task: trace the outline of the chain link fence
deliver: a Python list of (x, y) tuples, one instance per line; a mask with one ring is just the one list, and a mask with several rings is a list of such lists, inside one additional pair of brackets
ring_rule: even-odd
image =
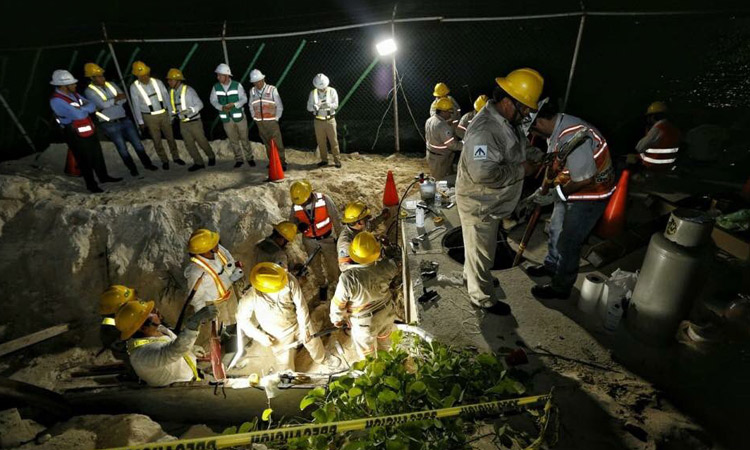
[[(446, 82), (465, 113), (479, 94), (491, 94), (495, 78), (524, 65), (543, 73), (546, 93), (564, 103), (569, 89), (566, 111), (592, 121), (609, 137), (615, 152), (625, 153), (643, 131), (642, 113), (650, 102), (657, 99), (669, 101), (684, 128), (726, 117), (735, 122), (750, 121), (747, 114), (750, 103), (750, 15), (710, 14), (588, 13), (503, 18), (449, 19), (443, 18), (403, 19), (395, 23), (398, 75), (400, 80), (399, 107), (401, 151), (423, 152), (422, 136), (435, 82)], [(52, 70), (69, 69), (79, 80), (79, 93), (84, 89), (83, 64), (92, 60), (106, 69), (108, 78), (127, 86), (134, 80), (129, 71), (133, 61), (142, 60), (151, 66), (154, 77), (163, 79), (170, 67), (183, 68), (188, 84), (196, 88), (205, 105), (202, 116), (209, 139), (224, 139), (224, 131), (207, 99), (215, 81), (214, 68), (227, 57), (235, 76), (248, 89), (248, 72), (255, 67), (265, 73), (268, 82), (277, 86), (284, 104), (282, 131), (286, 146), (304, 149), (315, 149), (312, 116), (305, 110), (314, 75), (323, 71), (340, 94), (341, 106), (337, 117), (341, 147), (344, 152), (392, 152), (394, 148), (392, 95), (393, 91), (390, 58), (377, 57), (374, 43), (391, 35), (390, 21), (334, 29), (250, 37), (252, 24), (180, 24), (180, 29), (107, 25), (107, 40), (67, 46), (0, 50), (0, 91), (8, 106), (0, 109), (0, 160), (18, 158), (33, 151), (13, 119), (14, 114), (37, 151), (62, 138), (48, 106)], [(116, 58), (126, 79), (120, 81), (114, 64)], [(167, 30), (183, 37), (166, 40)], [(251, 139), (259, 140), (255, 127), (251, 128)]]

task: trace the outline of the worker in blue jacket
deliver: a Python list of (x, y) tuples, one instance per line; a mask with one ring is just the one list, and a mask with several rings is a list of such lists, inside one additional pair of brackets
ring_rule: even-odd
[(76, 86), (77, 80), (67, 70), (57, 70), (53, 72), (51, 84), (56, 87), (50, 100), (50, 105), (58, 123), (63, 129), (65, 138), (75, 158), (84, 178), (88, 190), (93, 193), (105, 192), (98, 186), (97, 180), (93, 177), (95, 172), (99, 183), (122, 181), (122, 178), (113, 177), (108, 174), (102, 152), (100, 143), (95, 133), (95, 124), (89, 115), (96, 111), (96, 107), (93, 103), (86, 100), (76, 92)]

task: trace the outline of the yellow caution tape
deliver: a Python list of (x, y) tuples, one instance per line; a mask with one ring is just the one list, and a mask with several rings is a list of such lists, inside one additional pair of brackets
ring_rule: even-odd
[(247, 445), (254, 443), (282, 442), (289, 439), (341, 433), (363, 430), (375, 427), (400, 425), (411, 422), (458, 416), (464, 414), (486, 414), (521, 409), (529, 409), (543, 405), (547, 412), (550, 408), (553, 393), (549, 394), (474, 404), (431, 410), (334, 422), (322, 424), (310, 424), (229, 435), (221, 435), (203, 438), (188, 439), (139, 445), (106, 450), (210, 450)]

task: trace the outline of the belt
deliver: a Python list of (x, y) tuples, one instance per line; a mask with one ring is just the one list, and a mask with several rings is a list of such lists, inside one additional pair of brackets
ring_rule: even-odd
[(444, 154), (437, 153), (432, 151), (428, 149), (426, 149), (427, 152), (434, 155), (438, 156), (442, 156)]
[[(326, 239), (332, 235), (332, 231), (330, 231), (324, 235), (320, 236), (313, 236), (313, 239), (318, 240)], [(314, 226), (313, 224), (312, 226)]]
[(98, 123), (103, 124), (110, 123), (114, 123), (125, 120), (127, 118), (125, 117), (120, 117), (122, 118), (111, 119), (108, 121), (101, 121)]
[(373, 316), (387, 307), (391, 303), (388, 301), (383, 304), (383, 305), (368, 312), (356, 315), (351, 315), (351, 317), (356, 319), (363, 318), (371, 317)]
[(335, 118), (335, 115), (331, 115), (331, 116), (325, 118), (321, 118), (316, 116), (315, 119), (316, 120), (325, 121), (329, 121)]

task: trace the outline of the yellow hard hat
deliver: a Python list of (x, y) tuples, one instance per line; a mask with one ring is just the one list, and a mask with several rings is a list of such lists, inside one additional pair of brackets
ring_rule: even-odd
[(290, 242), (294, 240), (298, 232), (298, 228), (296, 224), (292, 222), (288, 221), (283, 221), (279, 223), (272, 226), (275, 230), (288, 241)]
[(270, 262), (262, 262), (255, 265), (251, 271), (250, 276), (250, 283), (258, 291), (266, 293), (275, 293), (283, 289), (288, 284), (288, 275), (286, 269), (277, 264)]
[(131, 300), (135, 300), (135, 292), (134, 290), (123, 285), (113, 285), (108, 288), (100, 295), (99, 310), (100, 315), (108, 315), (115, 314), (121, 306)]
[(140, 329), (154, 308), (154, 301), (129, 301), (119, 309), (115, 317), (115, 326), (121, 333), (121, 339), (124, 340), (128, 339)]
[(475, 111), (478, 112), (483, 108), (489, 99), (487, 95), (480, 95), (475, 101), (473, 106)]
[(665, 102), (661, 101), (655, 101), (648, 106), (646, 114), (647, 115), (655, 114), (660, 113), (666, 113), (668, 109), (668, 108)]
[(135, 61), (132, 66), (132, 73), (134, 76), (149, 75), (151, 70), (149, 66), (147, 66), (144, 62), (140, 61)]
[(511, 72), (505, 77), (499, 77), (495, 79), (496, 83), (509, 95), (524, 105), (534, 110), (538, 110), (538, 101), (543, 89), (544, 79), (536, 70), (529, 68), (521, 68)]
[(372, 233), (364, 231), (357, 234), (350, 245), (349, 252), (351, 258), (357, 263), (365, 265), (370, 264), (380, 259), (381, 245)]
[(297, 205), (301, 205), (305, 203), (309, 198), (312, 192), (312, 187), (309, 181), (305, 180), (300, 181), (296, 181), (291, 185), (290, 189), (290, 193), (293, 203)]
[(100, 76), (104, 74), (104, 69), (95, 63), (88, 62), (84, 66), (84, 76), (89, 77)]
[(444, 83), (440, 82), (435, 85), (433, 95), (436, 97), (443, 97), (447, 95), (450, 91), (449, 87)]
[(181, 70), (177, 68), (172, 68), (168, 71), (166, 79), (183, 81), (185, 79), (183, 74)]
[(201, 254), (209, 252), (217, 246), (220, 238), (219, 233), (203, 228), (196, 230), (191, 234), (188, 245), (188, 251), (192, 254)]
[(355, 201), (346, 205), (343, 216), (342, 221), (343, 223), (348, 224), (354, 223), (359, 221), (365, 218), (370, 215), (370, 211), (363, 201)]
[(445, 97), (440, 97), (435, 103), (435, 109), (441, 111), (449, 111), (454, 109), (453, 104), (453, 103), (449, 98)]

